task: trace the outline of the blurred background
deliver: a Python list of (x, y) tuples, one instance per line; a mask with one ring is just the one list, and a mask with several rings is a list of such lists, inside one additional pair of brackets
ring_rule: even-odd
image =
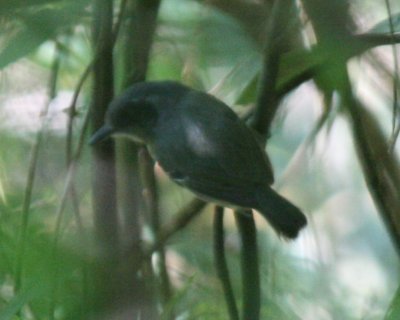
[[(90, 306), (91, 314), (103, 314), (94, 319), (131, 319), (124, 307), (105, 299), (92, 300), (91, 292), (99, 268), (98, 257), (103, 254), (96, 237), (96, 223), (93, 218), (93, 160), (87, 143), (96, 87), (92, 67), (105, 57), (101, 40), (93, 40), (93, 33), (102, 35), (106, 27), (96, 27), (102, 1), (109, 4), (113, 59), (113, 90), (116, 95), (131, 81), (138, 81), (139, 66), (129, 67), (126, 53), (131, 45), (139, 47), (147, 34), (139, 29), (148, 23), (143, 10), (155, 5), (156, 16), (145, 74), (148, 80), (174, 79), (216, 96), (244, 117), (253, 111), (259, 97), (271, 44), (279, 47), (276, 107), (266, 149), (274, 166), (276, 190), (303, 209), (309, 220), (308, 226), (293, 243), (280, 240), (265, 221), (255, 214), (260, 259), (261, 319), (395, 319), (399, 266), (400, 221), (397, 130), (400, 126), (398, 46), (400, 27), (400, 5), (398, 1), (336, 0), (329, 5), (319, 1), (290, 1), (284, 16), (274, 22), (274, 1), (172, 0), (154, 1), (54, 0), (8, 1), (0, 2), (0, 319), (48, 319), (89, 318), (84, 311)], [(151, 280), (143, 282), (151, 288), (151, 308), (160, 319), (228, 319), (224, 297), (213, 263), (213, 207), (209, 205), (195, 219), (169, 237), (161, 252), (152, 254), (149, 264)], [(173, 183), (156, 167), (159, 226), (167, 225), (194, 196)], [(233, 213), (225, 211), (225, 247), (233, 288), (241, 301), (240, 244)], [(145, 244), (154, 241), (154, 227), (146, 216), (146, 203), (137, 206), (139, 220), (133, 220), (134, 230), (122, 217), (118, 223), (121, 248), (129, 247), (138, 236)], [(160, 256), (169, 288), (165, 296), (159, 277)], [(345, 93), (348, 86), (359, 109), (353, 112)], [(339, 71), (344, 64), (349, 82), (343, 81)], [(365, 129), (359, 135), (357, 114)], [(280, 31), (274, 34), (273, 22)]]

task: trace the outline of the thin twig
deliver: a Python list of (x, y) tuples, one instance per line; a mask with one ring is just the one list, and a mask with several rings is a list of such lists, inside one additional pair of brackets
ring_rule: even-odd
[(235, 217), (239, 232), (241, 241), (241, 259), (243, 303), (242, 310), (242, 319), (259, 319), (260, 313), (261, 298), (260, 291), (259, 265), (257, 241), (257, 235), (255, 222), (251, 211), (239, 211), (235, 211)]
[(393, 91), (393, 100), (392, 123), (392, 134), (389, 145), (389, 150), (392, 154), (398, 137), (400, 132), (400, 121), (399, 117), (400, 113), (399, 111), (400, 107), (398, 103), (399, 74), (399, 67), (397, 46), (395, 44), (394, 34), (395, 32), (392, 16), (392, 12), (389, 0), (385, 0), (386, 10), (387, 8), (390, 29), (390, 33), (392, 38), (392, 52), (394, 63)]
[(215, 206), (214, 215), (214, 255), (215, 267), (217, 271), (217, 274), (221, 282), (227, 307), (230, 320), (239, 320), (239, 314), (231, 282), (230, 280), (229, 271), (226, 259), (224, 241), (224, 229), (223, 224), (224, 208), (220, 206)]
[[(147, 209), (147, 215), (149, 218), (149, 225), (155, 242), (157, 242), (160, 234), (160, 214), (158, 204), (158, 195), (157, 184), (154, 172), (154, 162), (151, 158), (146, 148), (141, 148), (139, 152), (139, 158), (141, 177), (143, 188), (143, 196)], [(163, 246), (160, 246), (156, 253), (158, 254), (157, 265), (156, 269), (159, 273), (158, 275), (160, 279), (162, 302), (166, 305), (171, 297), (171, 286), (167, 268), (165, 262), (165, 250)]]
[(155, 242), (148, 248), (144, 250), (145, 257), (150, 255), (164, 245), (169, 239), (171, 237), (186, 226), (191, 220), (197, 216), (200, 212), (208, 203), (204, 201), (197, 198), (194, 198), (178, 211), (174, 216), (169, 223), (164, 226), (160, 231), (160, 234), (156, 242)]

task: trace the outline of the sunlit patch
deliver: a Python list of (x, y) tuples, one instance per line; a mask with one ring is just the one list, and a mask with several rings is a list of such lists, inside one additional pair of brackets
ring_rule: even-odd
[[(41, 113), (48, 102), (47, 99), (47, 93), (43, 90), (39, 90), (31, 93), (24, 93), (17, 96), (10, 96), (4, 99), (0, 116), (3, 128), (8, 129), (12, 132), (19, 135), (30, 134), (39, 130), (42, 122)], [(68, 116), (66, 111), (72, 99), (73, 92), (69, 91), (60, 91), (54, 99), (50, 103), (46, 117), (47, 124), (46, 129), (51, 130), (53, 133), (64, 134), (67, 126)]]

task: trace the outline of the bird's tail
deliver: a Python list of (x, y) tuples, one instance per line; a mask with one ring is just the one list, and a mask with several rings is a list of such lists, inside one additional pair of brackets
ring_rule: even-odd
[(258, 193), (257, 196), (259, 206), (258, 211), (263, 215), (278, 234), (286, 238), (292, 239), (296, 238), (300, 230), (307, 225), (307, 220), (304, 214), (299, 209), (268, 186)]

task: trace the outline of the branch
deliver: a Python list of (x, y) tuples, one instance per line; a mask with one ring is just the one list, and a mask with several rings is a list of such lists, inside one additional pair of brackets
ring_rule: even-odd
[[(143, 196), (146, 208), (147, 216), (149, 219), (149, 225), (155, 242), (159, 242), (160, 228), (160, 219), (158, 190), (156, 178), (154, 172), (154, 162), (146, 148), (141, 148), (139, 152), (139, 158), (141, 178), (143, 189)], [(158, 277), (160, 278), (161, 292), (163, 303), (167, 303), (171, 297), (171, 286), (167, 268), (165, 262), (165, 250), (163, 246), (159, 246), (158, 253), (157, 266), (155, 269), (159, 271)]]
[(400, 190), (400, 176), (399, 163), (394, 153), (389, 153), (389, 146), (377, 122), (372, 116), (350, 92), (349, 86), (344, 101), (347, 107), (347, 114), (351, 123), (357, 153), (363, 172), (367, 186), (386, 226), (399, 255), (400, 255), (400, 220), (399, 216), (400, 208), (400, 200), (398, 194), (398, 190)]
[(241, 259), (243, 303), (242, 312), (242, 319), (259, 319), (261, 298), (260, 289), (259, 266), (256, 227), (252, 212), (250, 211), (235, 211), (235, 216), (241, 240)]
[[(110, 140), (101, 144), (95, 145), (92, 149), (93, 162), (92, 171), (94, 224), (96, 234), (101, 245), (110, 253), (114, 252), (118, 242), (118, 221), (116, 197), (116, 186), (115, 155), (113, 142)], [(93, 10), (93, 42), (96, 48), (100, 48), (102, 54), (97, 56), (93, 65), (93, 74), (92, 107), (91, 113), (93, 130), (96, 130), (103, 125), (104, 117), (109, 103), (113, 97), (114, 78), (113, 71), (113, 61), (112, 56), (114, 40), (113, 41), (112, 22), (113, 4), (111, 0), (95, 0)]]
[(230, 320), (239, 320), (239, 315), (230, 279), (228, 267), (225, 254), (224, 239), (223, 218), (224, 212), (224, 208), (220, 206), (215, 206), (214, 215), (214, 257), (217, 274), (221, 282), (223, 289)]
[[(254, 116), (250, 122), (250, 127), (260, 134), (265, 142), (269, 134), (271, 124), (279, 105), (279, 97), (277, 93), (277, 85), (279, 69), (279, 63), (289, 38), (288, 27), (288, 18), (293, 8), (293, 3), (289, 0), (282, 0), (274, 3), (267, 34), (266, 46), (264, 56), (264, 62)], [(259, 263), (257, 251), (257, 239), (255, 222), (252, 213), (239, 210), (235, 212), (235, 216), (241, 239), (242, 248), (241, 253), (241, 258), (243, 302), (242, 312), (243, 314), (243, 319), (259, 319), (261, 295), (259, 273)]]
[(264, 59), (263, 68), (259, 84), (258, 97), (253, 118), (249, 125), (265, 139), (269, 136), (269, 132), (272, 121), (277, 111), (279, 104), (279, 97), (277, 93), (277, 85), (279, 70), (280, 60), (285, 49), (288, 38), (287, 30), (288, 18), (293, 5), (291, 1), (285, 0), (275, 2), (271, 16), (270, 24), (266, 33), (267, 35), (266, 45), (264, 53)]
[(176, 233), (188, 225), (188, 223), (200, 213), (200, 212), (208, 203), (204, 201), (197, 198), (194, 198), (189, 202), (174, 215), (170, 222), (160, 229), (160, 234), (156, 242), (153, 243), (150, 247), (145, 250), (145, 255), (148, 256), (159, 249), (161, 247)]

